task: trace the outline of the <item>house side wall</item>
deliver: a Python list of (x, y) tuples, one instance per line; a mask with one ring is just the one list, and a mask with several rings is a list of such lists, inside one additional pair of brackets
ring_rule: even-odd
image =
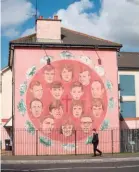
[(136, 110), (136, 116), (134, 119), (132, 116), (129, 118), (125, 118), (124, 121), (119, 122), (121, 123), (121, 128), (126, 129), (126, 128), (129, 129), (135, 129), (139, 128), (139, 71), (133, 71), (127, 70), (129, 71), (120, 71), (118, 72), (119, 76), (121, 75), (128, 76), (126, 75), (130, 76), (134, 76), (135, 90), (135, 96), (123, 96), (123, 101), (134, 101), (136, 104), (135, 108)]
[[(105, 152), (112, 152), (112, 136), (113, 138), (115, 143), (118, 143), (114, 145), (114, 151), (117, 152), (119, 151), (119, 122), (118, 99), (118, 84), (117, 71), (118, 73), (116, 58), (116, 52), (112, 51), (100, 51), (96, 52), (91, 50), (53, 49), (37, 49), (16, 49), (15, 52), (15, 108), (15, 112), (14, 125), (16, 133), (15, 134), (15, 154), (18, 155), (32, 154), (33, 156), (36, 152), (40, 155), (45, 154), (63, 154), (68, 153), (72, 154), (75, 153), (75, 137), (76, 137), (77, 154), (92, 152), (92, 145), (89, 145), (87, 140), (92, 134), (92, 129), (95, 128), (100, 131), (100, 148)], [(75, 100), (82, 101), (84, 106), (80, 106), (83, 110), (84, 114), (78, 117), (73, 113), (72, 104)], [(43, 109), (40, 114), (34, 112), (32, 108), (31, 103), (36, 96), (43, 105)], [(102, 101), (101, 108), (104, 110), (97, 116), (92, 110), (92, 104), (96, 99), (100, 98)], [(62, 104), (63, 110), (59, 110), (59, 116), (57, 117), (50, 107), (56, 100)], [(54, 68), (54, 74), (44, 71), (45, 68), (51, 68), (47, 64), (47, 57), (45, 51), (51, 60), (51, 64)], [(84, 89), (79, 88), (77, 95), (73, 94), (77, 91), (72, 90), (72, 86), (74, 83), (80, 81)], [(91, 91), (92, 85), (97, 82), (100, 86), (100, 93), (97, 95)], [(39, 92), (35, 94), (32, 84), (37, 81), (40, 83), (39, 87)], [(52, 85), (57, 81), (64, 86), (59, 89), (53, 89)], [(82, 74), (82, 80), (80, 79), (81, 75), (80, 74), (85, 70), (87, 70), (87, 74), (84, 81), (84, 77)], [(97, 53), (99, 54), (102, 64), (99, 64)], [(68, 72), (66, 70), (65, 66), (69, 65)], [(111, 129), (115, 129), (115, 131), (112, 135)], [(54, 75), (53, 81), (49, 78)], [(74, 130), (75, 128), (77, 132), (75, 136)], [(65, 101), (68, 96), (68, 103)], [(89, 83), (88, 85), (87, 79), (89, 77)], [(28, 146), (24, 147), (28, 142)], [(65, 75), (66, 72), (69, 76)], [(20, 61), (24, 58), (24, 61)]]
[(6, 139), (10, 139), (11, 141), (11, 134), (10, 129), (6, 129), (4, 126), (8, 121), (12, 115), (12, 73), (10, 69), (5, 69), (5, 71), (1, 73), (1, 78), (2, 80), (1, 85), (0, 102), (1, 100), (0, 104), (1, 108), (0, 106), (1, 123), (0, 129), (1, 131), (1, 139), (2, 149), (5, 149), (5, 141)]

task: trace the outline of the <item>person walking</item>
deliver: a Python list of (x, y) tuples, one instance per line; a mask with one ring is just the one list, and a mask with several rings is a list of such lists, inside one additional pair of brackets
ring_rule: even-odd
[(99, 145), (99, 141), (98, 132), (97, 134), (96, 129), (93, 129), (93, 133), (92, 144), (93, 144), (94, 156), (96, 156), (96, 152), (99, 152), (100, 157), (102, 154), (102, 153), (98, 148), (97, 150), (98, 143)]

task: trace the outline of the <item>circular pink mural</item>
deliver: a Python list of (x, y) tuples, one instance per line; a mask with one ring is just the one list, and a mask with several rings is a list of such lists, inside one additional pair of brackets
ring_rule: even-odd
[(61, 60), (50, 63), (52, 65), (47, 65), (40, 69), (35, 75), (32, 79), (29, 85), (26, 96), (26, 104), (29, 117), (36, 129), (37, 129), (45, 135), (53, 140), (61, 141), (66, 143), (75, 141), (75, 135), (74, 133), (77, 129), (76, 137), (78, 141), (84, 139), (86, 135), (91, 134), (93, 128), (99, 129), (99, 128), (105, 117), (107, 109), (107, 97), (105, 87), (99, 75), (94, 71), (86, 65), (77, 61), (71, 60)]

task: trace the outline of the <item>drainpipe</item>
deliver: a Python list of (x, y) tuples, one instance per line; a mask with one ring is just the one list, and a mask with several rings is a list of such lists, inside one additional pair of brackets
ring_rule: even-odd
[(116, 57), (117, 71), (117, 79), (118, 83), (117, 87), (118, 91), (118, 111), (119, 125), (119, 132), (118, 130), (119, 136), (119, 150), (121, 153), (121, 126), (120, 115), (119, 108), (120, 104), (119, 100), (120, 102), (119, 97), (119, 79), (118, 66), (118, 53), (120, 52), (120, 48), (118, 49), (117, 49), (116, 53)]
[(15, 109), (15, 76), (14, 61), (14, 48), (12, 45), (10, 49), (11, 50), (12, 62), (12, 68), (11, 66), (12, 74), (12, 155), (15, 155), (15, 138), (14, 133), (15, 135), (14, 123)]

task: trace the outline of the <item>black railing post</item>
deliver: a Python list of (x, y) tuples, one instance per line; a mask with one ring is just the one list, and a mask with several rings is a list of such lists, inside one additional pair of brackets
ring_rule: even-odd
[(38, 156), (38, 130), (36, 130), (36, 156)]
[(112, 156), (113, 154), (113, 128), (111, 131), (111, 137), (112, 149)]
[(76, 147), (77, 141), (76, 134), (77, 134), (75, 129), (75, 155), (77, 155), (77, 152)]

